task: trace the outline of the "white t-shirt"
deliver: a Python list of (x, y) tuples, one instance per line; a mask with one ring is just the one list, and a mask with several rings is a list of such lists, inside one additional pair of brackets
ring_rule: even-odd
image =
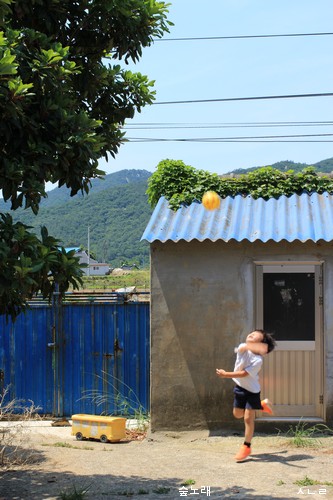
[[(237, 349), (237, 355), (234, 370), (235, 372), (244, 370), (249, 374), (245, 377), (239, 378), (233, 378), (234, 382), (241, 387), (253, 393), (258, 393), (261, 389), (259, 381), (259, 372), (262, 366), (263, 360), (262, 356), (253, 353), (249, 351), (245, 351), (241, 354)], [(245, 344), (240, 344), (240, 346)]]

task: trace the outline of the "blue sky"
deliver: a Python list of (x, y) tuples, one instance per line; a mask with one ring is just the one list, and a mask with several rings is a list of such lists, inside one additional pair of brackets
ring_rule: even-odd
[[(153, 46), (144, 50), (141, 62), (129, 68), (147, 75), (155, 81), (156, 102), (282, 95), (329, 93), (333, 91), (333, 35), (327, 36), (313, 36), (182, 41), (156, 41)], [(160, 105), (156, 104), (145, 108), (128, 123), (127, 138), (171, 139), (216, 138), (302, 134), (333, 134), (332, 97), (309, 97), (304, 98)], [(288, 34), (333, 32), (333, 0), (281, 0), (277, 2), (261, 0), (174, 0), (169, 8), (169, 19), (175, 24), (164, 38), (205, 37), (217, 37), (249, 35)], [(193, 167), (221, 174), (240, 168), (268, 165), (278, 161), (289, 160), (310, 164), (333, 156), (332, 142), (265, 142), (130, 142), (122, 145), (116, 158), (99, 164), (108, 174), (124, 169), (144, 169), (153, 172), (161, 159), (182, 160)], [(147, 123), (200, 126), (207, 125), (289, 122), (318, 122), (331, 120), (332, 125), (319, 126), (257, 127), (190, 128), (134, 130), (134, 126)], [(325, 139), (333, 140), (333, 136)]]

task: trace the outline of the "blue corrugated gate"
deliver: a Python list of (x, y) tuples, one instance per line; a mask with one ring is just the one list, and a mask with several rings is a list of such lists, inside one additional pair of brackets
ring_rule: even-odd
[(0, 389), (9, 386), (9, 398), (28, 400), (41, 407), (40, 413), (56, 416), (69, 416), (75, 413), (108, 414), (133, 414), (138, 411), (149, 411), (150, 402), (149, 397), (149, 302), (140, 300), (127, 302), (116, 296), (108, 295), (101, 300), (91, 297), (52, 305), (33, 303), (28, 311), (18, 317), (15, 323), (6, 323), (5, 318), (0, 317)]

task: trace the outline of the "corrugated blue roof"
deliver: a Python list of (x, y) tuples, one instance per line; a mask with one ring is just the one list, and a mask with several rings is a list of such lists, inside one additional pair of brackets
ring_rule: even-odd
[(219, 209), (212, 211), (206, 210), (201, 203), (195, 202), (188, 206), (184, 206), (176, 211), (171, 210), (166, 199), (161, 196), (141, 239), (150, 242), (158, 240), (162, 242), (168, 241), (193, 240), (203, 241), (207, 239), (213, 241), (221, 240), (226, 241), (234, 240), (239, 241), (247, 240), (253, 242), (258, 240), (264, 242), (271, 240), (278, 242), (282, 240), (291, 241), (299, 240), (303, 242), (309, 240), (316, 242), (320, 240), (333, 241), (333, 195), (326, 193), (320, 194), (315, 193), (309, 194), (293, 195), (289, 197), (282, 196), (277, 199), (272, 198), (268, 200), (260, 199), (255, 199), (250, 196), (244, 197), (239, 195), (222, 199)]

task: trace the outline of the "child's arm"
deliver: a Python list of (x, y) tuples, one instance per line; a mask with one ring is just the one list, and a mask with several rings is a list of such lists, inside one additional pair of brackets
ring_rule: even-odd
[(223, 369), (216, 369), (216, 374), (221, 378), (242, 378), (248, 376), (248, 373), (244, 370), (239, 371), (235, 372), (227, 372)]
[(243, 344), (239, 347), (238, 348), (238, 352), (242, 353), (243, 352), (247, 351), (251, 351), (252, 353), (260, 355), (264, 355), (268, 353), (268, 346), (266, 343), (260, 342), (249, 342), (245, 344)]

